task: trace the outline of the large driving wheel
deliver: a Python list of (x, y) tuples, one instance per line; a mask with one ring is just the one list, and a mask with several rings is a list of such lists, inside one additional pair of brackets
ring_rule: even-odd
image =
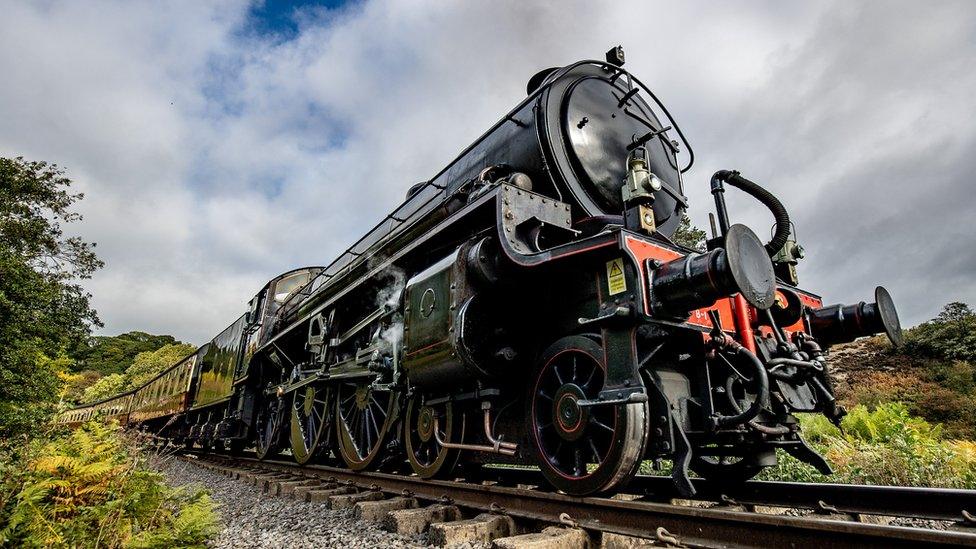
[(390, 426), (395, 398), (392, 392), (374, 389), (370, 384), (370, 379), (340, 382), (337, 389), (336, 406), (337, 441), (339, 453), (343, 460), (350, 469), (357, 470), (367, 469), (382, 453), (383, 445)]
[(590, 339), (579, 336), (570, 336), (557, 340), (542, 356), (528, 400), (531, 437), (541, 472), (552, 485), (570, 495), (585, 495), (609, 491), (626, 483), (636, 472), (643, 454), (646, 440), (647, 402), (580, 407), (578, 401), (596, 399), (604, 385), (606, 374), (603, 348)]
[(464, 436), (464, 416), (455, 417), (453, 403), (447, 402), (432, 405), (426, 404), (418, 396), (411, 399), (408, 406), (404, 423), (404, 438), (406, 442), (407, 457), (413, 472), (422, 478), (445, 478), (451, 475), (458, 461), (460, 450), (446, 448), (440, 443), (462, 443)]
[(257, 415), (255, 426), (256, 432), (256, 457), (261, 460), (276, 456), (282, 448), (281, 439), (281, 432), (285, 417), (285, 405), (283, 399), (275, 396), (266, 396)]
[(333, 431), (332, 422), (334, 407), (332, 401), (330, 388), (326, 385), (312, 383), (295, 391), (292, 398), (291, 415), (290, 440), (293, 457), (297, 463), (304, 464), (320, 456), (327, 455), (331, 448), (332, 435)]

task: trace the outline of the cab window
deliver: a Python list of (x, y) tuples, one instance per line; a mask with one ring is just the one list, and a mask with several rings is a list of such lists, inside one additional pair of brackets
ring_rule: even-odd
[(279, 304), (285, 302), (287, 298), (302, 287), (309, 281), (310, 273), (306, 271), (288, 276), (278, 281), (275, 286), (274, 295), (274, 300)]

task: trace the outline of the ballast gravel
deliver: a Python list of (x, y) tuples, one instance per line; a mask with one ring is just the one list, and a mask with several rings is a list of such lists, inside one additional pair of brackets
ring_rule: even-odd
[(217, 505), (224, 528), (209, 545), (215, 548), (340, 548), (377, 548), (381, 547), (410, 548), (430, 547), (426, 534), (415, 536), (404, 536), (384, 531), (375, 523), (355, 519), (351, 509), (331, 510), (321, 503), (310, 503), (260, 493), (257, 488), (204, 469), (186, 461), (168, 458), (157, 465), (171, 486), (198, 485), (207, 490)]

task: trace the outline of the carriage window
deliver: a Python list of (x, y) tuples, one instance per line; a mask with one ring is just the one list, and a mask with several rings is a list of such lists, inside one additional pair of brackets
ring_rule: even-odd
[(308, 271), (291, 275), (280, 280), (276, 284), (274, 298), (276, 302), (283, 303), (289, 296), (307, 283), (310, 275)]

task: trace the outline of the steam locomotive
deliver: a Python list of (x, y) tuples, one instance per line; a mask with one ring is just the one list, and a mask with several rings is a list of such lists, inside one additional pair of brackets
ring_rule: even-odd
[[(681, 493), (694, 494), (688, 473), (725, 482), (744, 481), (776, 462), (778, 448), (828, 474), (829, 463), (802, 440), (795, 414), (817, 412), (837, 423), (844, 414), (831, 389), (826, 351), (830, 345), (884, 332), (897, 344), (903, 336), (889, 292), (878, 286), (872, 303), (824, 306), (819, 296), (798, 287), (796, 265), (803, 252), (793, 237), (788, 212), (774, 195), (735, 171), (718, 171), (710, 181), (716, 209), (711, 238), (698, 250), (672, 240), (687, 205), (683, 178), (695, 157), (675, 120), (650, 89), (624, 69), (623, 49), (611, 48), (604, 61), (584, 61), (542, 71), (528, 81), (527, 96), (434, 177), (409, 188), (404, 202), (328, 266), (296, 269), (269, 281), (249, 302), (246, 313), (196, 352), (134, 391), (67, 411), (60, 420), (73, 425), (99, 414), (148, 431), (172, 444), (235, 453), (251, 447), (262, 460), (285, 454), (298, 463), (341, 461), (347, 468), (409, 471), (423, 478), (473, 476), (487, 462), (537, 466), (553, 488), (576, 496), (620, 490), (644, 462), (673, 461), (673, 480)], [(747, 193), (769, 208), (775, 220), (772, 239), (764, 244), (749, 228), (732, 222), (723, 197), (730, 187)]]

